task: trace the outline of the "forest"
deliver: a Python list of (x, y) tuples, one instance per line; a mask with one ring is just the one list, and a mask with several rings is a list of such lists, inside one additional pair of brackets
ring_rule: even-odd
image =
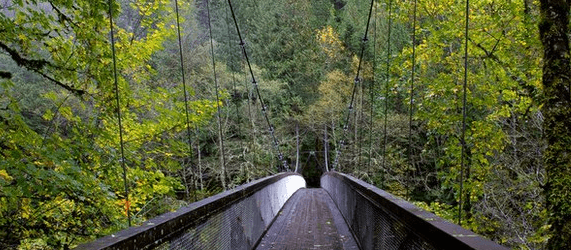
[(256, 179), (285, 171), (299, 170), (311, 186), (318, 186), (321, 173), (332, 169), (355, 176), (457, 224), (460, 217), (462, 226), (511, 249), (563, 249), (571, 245), (571, 134), (571, 118), (568, 1), (510, 0), (469, 0), (468, 34), (465, 29), (466, 1), (374, 0), (233, 0), (234, 14), (225, 0), (95, 0), (0, 0), (0, 249), (68, 249)]

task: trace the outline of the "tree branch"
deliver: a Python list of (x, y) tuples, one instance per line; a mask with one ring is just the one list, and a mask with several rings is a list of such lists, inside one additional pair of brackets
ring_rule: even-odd
[(42, 59), (28, 59), (24, 58), (16, 51), (10, 48), (6, 45), (0, 42), (0, 48), (7, 52), (11, 57), (17, 64), (17, 65), (25, 68), (29, 70), (37, 73), (41, 75), (45, 78), (51, 81), (57, 85), (65, 89), (78, 96), (85, 95), (86, 91), (79, 89), (77, 89), (69, 85), (57, 80), (41, 71), (47, 66), (54, 67), (50, 62)]
[(11, 72), (4, 71), (0, 71), (0, 78), (5, 79), (11, 79), (12, 77), (12, 76)]
[(53, 9), (57, 12), (58, 16), (58, 20), (59, 19), (61, 23), (68, 22), (77, 28), (80, 28), (79, 25), (74, 22), (73, 21), (71, 18), (66, 15), (58, 8), (51, 2), (53, 1), (49, 1), (49, 3)]

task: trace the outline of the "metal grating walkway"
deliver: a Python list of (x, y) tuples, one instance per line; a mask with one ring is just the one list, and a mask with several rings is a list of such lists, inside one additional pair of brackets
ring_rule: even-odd
[(310, 189), (302, 188), (295, 193), (286, 203), (275, 219), (273, 223), (261, 240), (256, 249), (359, 249), (355, 240), (337, 207), (329, 195), (325, 190), (320, 188)]

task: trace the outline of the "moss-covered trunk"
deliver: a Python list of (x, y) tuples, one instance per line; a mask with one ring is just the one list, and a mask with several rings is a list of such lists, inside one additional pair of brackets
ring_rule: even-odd
[(540, 36), (544, 49), (543, 83), (545, 96), (542, 110), (544, 117), (544, 130), (548, 145), (544, 153), (544, 162), (547, 174), (547, 182), (545, 190), (547, 205), (549, 210), (552, 236), (548, 244), (548, 249), (568, 249), (571, 245), (571, 105), (570, 94), (571, 72), (568, 34), (570, 0), (541, 0), (541, 22), (539, 26)]

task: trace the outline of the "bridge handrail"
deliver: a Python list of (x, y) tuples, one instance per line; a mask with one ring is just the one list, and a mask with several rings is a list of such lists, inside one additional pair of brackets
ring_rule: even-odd
[[(356, 206), (364, 206), (355, 200), (351, 201), (348, 200), (342, 201), (343, 198), (338, 196), (348, 195), (350, 191), (354, 191), (354, 196), (359, 195), (396, 221), (401, 222), (424, 241), (429, 245), (435, 249), (467, 249), (506, 250), (508, 249), (494, 242), (484, 238), (458, 225), (449, 222), (402, 199), (395, 197), (387, 192), (354, 177), (344, 174), (336, 172), (326, 172), (321, 178), (321, 186), (328, 191), (338, 206), (346, 221), (360, 243), (363, 249), (367, 249), (372, 246), (363, 246), (363, 244), (368, 244), (373, 246), (379, 244), (376, 240), (381, 237), (362, 234), (371, 233), (372, 228), (365, 230), (353, 228), (355, 225), (363, 227), (364, 221), (370, 221), (374, 219), (370, 218), (364, 219), (360, 218), (360, 222), (356, 221), (358, 216), (373, 216), (370, 210), (368, 215), (360, 214)], [(341, 183), (334, 181), (335, 179), (347, 185), (352, 190), (340, 190), (344, 188), (339, 186)], [(381, 231), (389, 229), (378, 229)]]
[(141, 225), (136, 227), (131, 227), (111, 235), (106, 236), (89, 243), (78, 246), (77, 249), (151, 249), (157, 246), (190, 228), (194, 227), (203, 223), (211, 217), (226, 210), (236, 203), (252, 195), (270, 185), (290, 176), (302, 176), (296, 173), (282, 173), (263, 178), (240, 186), (236, 188), (207, 198), (196, 202), (172, 212), (169, 212), (149, 220)]

